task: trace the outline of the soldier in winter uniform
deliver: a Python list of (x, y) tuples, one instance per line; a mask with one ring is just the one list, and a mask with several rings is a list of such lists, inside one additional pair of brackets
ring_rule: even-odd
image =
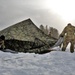
[(70, 24), (72, 23), (69, 23), (64, 29), (60, 35), (60, 37), (64, 37), (63, 45), (62, 50), (63, 51), (65, 51), (67, 46), (69, 42), (71, 43), (70, 50), (71, 53), (75, 52), (74, 51), (75, 38), (75, 27)]
[(0, 48), (2, 51), (5, 47), (4, 43), (5, 39), (5, 37), (6, 36), (2, 35), (0, 37)]

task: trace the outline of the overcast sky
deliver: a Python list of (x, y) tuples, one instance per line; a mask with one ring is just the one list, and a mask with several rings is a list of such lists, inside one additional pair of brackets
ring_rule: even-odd
[[(47, 5), (48, 2), (46, 1), (49, 1), (50, 3), (50, 1), (54, 1), (52, 0), (31, 0), (0, 0), (0, 30), (1, 30), (9, 26), (19, 22), (26, 19), (31, 18), (34, 23), (39, 27), (39, 25), (43, 24), (44, 25), (48, 25), (48, 26), (56, 28), (60, 31), (62, 31), (65, 26), (66, 26), (67, 22), (65, 22), (61, 16), (60, 17), (59, 13), (54, 12), (51, 8), (50, 9), (48, 5), (50, 4)], [(55, 7), (55, 4), (54, 5)]]

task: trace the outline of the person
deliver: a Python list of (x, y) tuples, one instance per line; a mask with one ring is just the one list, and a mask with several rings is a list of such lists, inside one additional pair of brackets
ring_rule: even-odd
[(70, 23), (68, 24), (67, 25), (64, 29), (60, 35), (60, 37), (63, 37), (64, 38), (63, 43), (62, 51), (65, 51), (68, 44), (71, 43), (70, 48), (70, 52), (73, 53), (74, 51), (75, 38), (75, 26), (74, 26)]
[(4, 40), (5, 42), (5, 37), (6, 36), (2, 35), (0, 37), (0, 49), (3, 50), (5, 49)]

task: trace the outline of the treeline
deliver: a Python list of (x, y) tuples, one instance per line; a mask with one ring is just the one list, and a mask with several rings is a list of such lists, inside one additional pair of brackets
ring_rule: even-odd
[(52, 27), (48, 27), (46, 24), (46, 26), (42, 25), (41, 24), (39, 28), (44, 32), (44, 33), (50, 37), (57, 39), (58, 39), (59, 33), (57, 29)]

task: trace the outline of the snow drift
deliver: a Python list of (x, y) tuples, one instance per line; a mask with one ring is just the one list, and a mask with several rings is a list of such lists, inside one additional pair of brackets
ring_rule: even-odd
[(75, 51), (74, 53), (70, 53), (68, 49), (66, 52), (58, 51), (53, 51), (49, 53), (41, 55), (32, 53), (22, 53), (14, 54), (5, 52), (1, 52), (0, 50), (0, 75), (75, 75)]

